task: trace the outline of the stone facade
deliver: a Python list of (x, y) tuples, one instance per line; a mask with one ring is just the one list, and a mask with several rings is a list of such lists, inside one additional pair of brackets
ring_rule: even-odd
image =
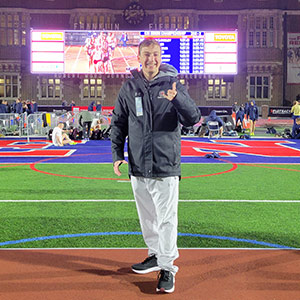
[[(300, 92), (300, 85), (286, 83), (287, 61), (287, 33), (300, 33), (300, 1), (294, 0), (279, 1), (265, 0), (242, 1), (230, 0), (189, 0), (148, 1), (144, 0), (136, 1), (125, 0), (113, 1), (87, 0), (83, 1), (75, 0), (64, 1), (52, 0), (43, 1), (27, 0), (10, 1), (0, 0), (0, 99), (7, 99), (12, 102), (18, 97), (25, 99), (36, 99), (40, 105), (58, 105), (64, 98), (69, 103), (73, 100), (79, 105), (86, 105), (90, 102), (101, 99), (103, 105), (112, 106), (126, 75), (100, 75), (68, 74), (64, 75), (44, 74), (30, 74), (30, 28), (38, 29), (77, 30), (131, 30), (135, 29), (148, 30), (238, 30), (238, 74), (230, 78), (214, 75), (180, 75), (181, 80), (187, 87), (191, 95), (199, 106), (231, 106), (235, 100), (242, 103), (254, 98), (259, 106), (266, 105), (275, 106), (290, 105)], [(144, 14), (137, 23), (126, 21), (125, 9), (132, 3), (137, 3), (143, 8)], [(85, 91), (92, 88), (98, 89), (97, 97), (86, 96)]]

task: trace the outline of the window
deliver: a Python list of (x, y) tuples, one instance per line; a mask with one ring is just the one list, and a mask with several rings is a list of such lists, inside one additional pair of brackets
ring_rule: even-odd
[(251, 31), (249, 33), (249, 46), (252, 47), (254, 46), (254, 33), (255, 32)]
[(164, 25), (165, 29), (169, 29), (170, 27), (170, 17), (169, 16), (165, 16), (164, 19)]
[(250, 99), (263, 100), (269, 100), (270, 94), (270, 81), (269, 76), (250, 76), (250, 82), (249, 80), (250, 86), (250, 90), (249, 88), (250, 94), (249, 93)]
[(7, 44), (6, 39), (6, 30), (2, 28), (0, 28), (0, 44), (1, 46), (5, 46)]
[(41, 77), (39, 77), (39, 91), (40, 91), (39, 95), (39, 99), (47, 99), (60, 100), (62, 97), (62, 84), (61, 79), (57, 78)]
[(261, 21), (260, 17), (256, 17), (255, 22), (255, 27), (256, 29), (260, 29), (261, 27)]
[(12, 28), (12, 15), (7, 15), (7, 27)]
[(94, 99), (95, 101), (96, 99), (98, 100), (102, 99), (102, 79), (98, 78), (85, 78), (83, 79), (82, 92), (82, 99), (85, 100), (90, 100)]
[(85, 28), (85, 17), (84, 16), (80, 16), (79, 19), (79, 28), (80, 30), (84, 30)]
[(7, 42), (9, 46), (13, 45), (13, 31), (12, 29), (8, 29), (7, 32)]
[(103, 29), (104, 27), (104, 17), (102, 14), (99, 18), (99, 29)]
[(249, 15), (248, 18), (248, 25), (247, 29), (248, 33), (248, 47), (254, 47), (258, 48), (263, 47), (274, 47), (274, 17), (266, 16), (258, 16), (254, 17), (253, 15)]
[(6, 16), (4, 15), (0, 15), (0, 27), (6, 27)]
[(19, 83), (19, 76), (16, 74), (12, 75), (0, 75), (0, 98), (10, 99), (19, 97), (19, 88), (20, 90)]
[(273, 47), (274, 45), (274, 32), (272, 31), (269, 32), (270, 36), (270, 47)]
[(24, 35), (25, 37), (26, 33), (26, 19), (27, 21), (26, 15), (23, 15), (15, 13), (16, 14), (9, 14), (5, 15), (5, 14), (0, 15), (0, 45), (3, 46), (18, 46), (25, 45), (26, 43), (26, 38), (22, 36)]
[(20, 25), (20, 20), (19, 15), (14, 15), (14, 28), (18, 28)]
[(183, 23), (182, 25), (183, 21), (183, 17), (181, 16), (180, 15), (177, 19), (177, 29), (182, 29), (183, 27)]
[(19, 45), (20, 38), (19, 37), (19, 30), (18, 29), (14, 29), (14, 44), (15, 46)]
[(178, 19), (174, 16), (172, 16), (171, 19), (171, 29), (176, 29), (176, 24), (177, 26), (176, 22), (176, 19)]
[(267, 46), (267, 32), (265, 31), (263, 32), (262, 33), (262, 46), (265, 47)]
[(87, 16), (86, 21), (86, 29), (89, 30), (91, 29), (91, 17), (89, 16)]
[(21, 26), (22, 28), (26, 28), (26, 16), (24, 15), (22, 15), (21, 22)]
[(267, 18), (265, 17), (263, 17), (262, 23), (262, 27), (263, 29), (267, 29)]
[(184, 19), (184, 27), (183, 25), (184, 29), (189, 29), (190, 25), (190, 21), (188, 16), (185, 16)]
[(97, 15), (95, 15), (93, 16), (93, 20), (92, 29), (94, 30), (98, 28), (98, 19)]
[(225, 82), (224, 82), (222, 78), (217, 78), (219, 79), (208, 79), (208, 91), (207, 96), (208, 94), (208, 100), (227, 100), (228, 98), (228, 84)]
[(23, 29), (21, 34), (22, 36), (21, 42), (23, 47), (24, 46), (26, 45), (26, 31), (24, 30)]
[(274, 29), (274, 18), (272, 17), (270, 17), (270, 22), (269, 27), (270, 29)]
[(261, 32), (256, 32), (256, 47), (260, 47), (262, 45), (260, 44), (261, 38)]
[(109, 28), (111, 27), (111, 16), (107, 16), (106, 19), (106, 27)]

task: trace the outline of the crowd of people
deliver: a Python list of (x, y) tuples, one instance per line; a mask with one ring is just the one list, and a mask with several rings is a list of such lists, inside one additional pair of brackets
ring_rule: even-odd
[(90, 36), (86, 39), (84, 48), (88, 57), (88, 65), (89, 71), (97, 73), (102, 73), (106, 74), (109, 73), (109, 65), (113, 56), (115, 49), (117, 45), (117, 40), (113, 32), (100, 32), (98, 35), (94, 34)]
[(7, 100), (0, 100), (0, 114), (7, 113), (14, 113), (21, 114), (26, 112), (28, 114), (27, 115), (38, 112), (38, 105), (36, 101), (34, 100), (23, 100), (19, 98), (18, 98), (11, 104), (9, 104)]

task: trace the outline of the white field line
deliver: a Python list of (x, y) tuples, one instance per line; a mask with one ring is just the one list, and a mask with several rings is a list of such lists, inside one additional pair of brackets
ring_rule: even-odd
[(72, 69), (72, 73), (75, 73), (75, 71), (74, 71), (76, 66), (77, 66), (79, 58), (80, 55), (83, 48), (82, 46), (81, 46), (76, 58), (75, 63), (73, 65)]
[[(225, 199), (215, 200), (204, 199), (202, 200), (179, 200), (179, 203), (195, 203), (212, 202), (216, 202), (235, 203), (300, 203), (300, 200), (235, 200)], [(129, 199), (120, 200), (120, 199), (77, 199), (69, 200), (66, 199), (62, 200), (0, 200), (0, 203), (7, 203), (14, 202), (18, 203), (25, 202), (40, 202), (44, 203), (49, 202), (120, 202), (118, 203), (127, 202), (135, 202), (135, 200)]]

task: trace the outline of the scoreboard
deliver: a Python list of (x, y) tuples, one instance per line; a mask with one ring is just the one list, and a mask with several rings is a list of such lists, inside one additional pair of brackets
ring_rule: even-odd
[[(238, 31), (125, 31), (53, 31), (31, 30), (31, 73), (63, 73), (76, 74), (80, 73), (129, 74), (131, 69), (140, 67), (138, 60), (138, 44), (145, 39), (155, 39), (160, 43), (162, 51), (162, 62), (171, 64), (176, 68), (179, 74), (220, 74), (233, 75), (237, 74), (238, 52)], [(105, 50), (99, 46), (110, 37), (114, 37), (115, 42), (113, 46), (108, 42), (103, 43), (112, 48), (107, 50), (107, 61), (108, 66), (102, 68), (88, 65), (88, 60), (90, 60), (89, 51), (91, 40), (94, 40), (94, 49), (99, 48), (99, 57)], [(96, 58), (92, 57), (93, 64)]]

